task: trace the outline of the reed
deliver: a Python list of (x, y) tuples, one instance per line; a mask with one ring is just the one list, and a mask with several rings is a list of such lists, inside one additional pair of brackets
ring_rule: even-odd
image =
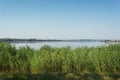
[(70, 49), (72, 48), (70, 47), (57, 48), (48, 46), (43, 46), (42, 48), (35, 50), (37, 49), (33, 49), (28, 46), (24, 47), (20, 47), (18, 50), (15, 46), (13, 46), (8, 43), (2, 43), (1, 41), (0, 46), (0, 72), (4, 72), (5, 73), (9, 72), (26, 73), (46, 73), (53, 72), (72, 73), (110, 73), (120, 73), (120, 44), (112, 44), (108, 46), (88, 47), (82, 47), (74, 49)]

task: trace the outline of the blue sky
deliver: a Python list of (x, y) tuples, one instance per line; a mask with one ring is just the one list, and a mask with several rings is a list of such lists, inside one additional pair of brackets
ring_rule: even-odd
[(120, 39), (120, 0), (0, 0), (0, 38), (29, 38), (48, 39)]

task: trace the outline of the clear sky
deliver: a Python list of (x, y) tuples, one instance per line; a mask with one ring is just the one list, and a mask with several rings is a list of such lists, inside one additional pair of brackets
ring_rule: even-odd
[(0, 38), (29, 38), (48, 39), (120, 39), (120, 0), (0, 0)]

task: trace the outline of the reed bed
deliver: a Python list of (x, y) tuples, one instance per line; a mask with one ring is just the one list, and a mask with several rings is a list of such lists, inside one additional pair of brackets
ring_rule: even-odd
[(18, 50), (15, 46), (8, 44), (10, 43), (5, 43), (1, 42), (0, 45), (0, 72), (3, 73), (42, 73), (50, 73), (54, 72), (65, 73), (120, 73), (120, 44), (111, 44), (108, 46), (89, 47), (82, 47), (74, 49), (70, 48), (72, 47), (67, 47), (57, 48), (49, 46), (46, 45), (39, 49), (35, 49), (28, 47), (30, 46), (22, 47), (18, 48)]

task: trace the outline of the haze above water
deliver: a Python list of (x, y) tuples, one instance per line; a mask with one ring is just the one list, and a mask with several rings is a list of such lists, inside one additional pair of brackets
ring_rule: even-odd
[(98, 46), (107, 45), (106, 43), (102, 42), (37, 42), (35, 43), (12, 43), (12, 45), (14, 45), (18, 48), (24, 46), (30, 46), (32, 48), (38, 49), (45, 45), (48, 45), (54, 47), (60, 47), (58, 48), (62, 47), (65, 47), (70, 46), (72, 48), (83, 47), (87, 47), (85, 46), (90, 47), (94, 47)]

